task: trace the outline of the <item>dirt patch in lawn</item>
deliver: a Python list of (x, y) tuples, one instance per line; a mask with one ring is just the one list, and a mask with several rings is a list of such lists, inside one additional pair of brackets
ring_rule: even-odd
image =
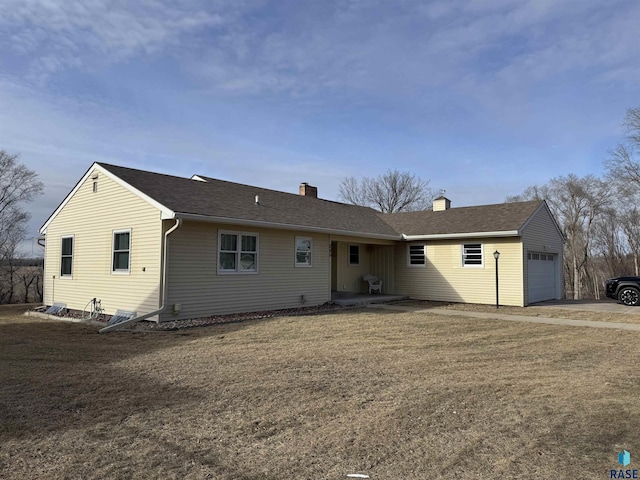
[(620, 450), (639, 451), (640, 401), (638, 333), (437, 316), (426, 312), (404, 313), (357, 310), (302, 317), (282, 317), (162, 334), (129, 332), (101, 335), (92, 327), (0, 312), (0, 478), (14, 478), (339, 479), (358, 472), (374, 479), (607, 478)]
[(600, 312), (581, 310), (572, 310), (557, 308), (546, 306), (530, 306), (526, 307), (502, 306), (498, 309), (493, 305), (473, 304), (440, 302), (417, 300), (405, 300), (391, 303), (393, 305), (408, 306), (427, 309), (432, 308), (438, 308), (452, 310), (519, 315), (538, 317), (557, 318), (581, 320), (640, 324), (640, 315), (623, 314), (611, 312)]

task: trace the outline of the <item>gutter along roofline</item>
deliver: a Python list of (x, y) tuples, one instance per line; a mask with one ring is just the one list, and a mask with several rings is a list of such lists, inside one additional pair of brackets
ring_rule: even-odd
[(175, 213), (175, 218), (181, 218), (185, 220), (189, 220), (213, 223), (222, 223), (232, 225), (237, 225), (285, 230), (290, 230), (321, 233), (377, 239), (401, 241), (435, 240), (444, 239), (473, 238), (506, 237), (514, 237), (521, 236), (521, 230), (482, 232), (455, 233), (449, 234), (409, 235), (404, 234), (390, 235), (365, 233), (361, 232), (333, 229), (329, 228), (308, 226), (242, 219), (236, 218), (212, 216), (184, 213)]
[(363, 238), (367, 238), (402, 241), (402, 234), (391, 235), (368, 233), (362, 232), (343, 230), (331, 228), (300, 225), (253, 220), (227, 217), (211, 216), (176, 212), (172, 217), (162, 219), (181, 218), (185, 220), (189, 220), (213, 223), (222, 223), (226, 224), (278, 229), (322, 233), (349, 236), (355, 236)]
[(509, 231), (479, 232), (456, 233), (446, 234), (411, 235), (402, 234), (402, 239), (406, 241), (433, 240), (448, 239), (480, 238), (499, 237), (514, 237), (521, 236), (520, 230), (511, 230)]

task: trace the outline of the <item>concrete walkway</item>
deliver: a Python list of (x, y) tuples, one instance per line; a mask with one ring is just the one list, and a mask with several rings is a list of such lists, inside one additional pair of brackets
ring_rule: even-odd
[(550, 300), (529, 305), (533, 307), (541, 307), (554, 308), (578, 311), (605, 312), (608, 313), (618, 313), (628, 315), (640, 315), (640, 307), (636, 306), (633, 307), (624, 305), (612, 300), (579, 300), (566, 299), (562, 300)]
[(407, 296), (383, 294), (360, 294), (348, 292), (331, 292), (331, 299), (333, 303), (344, 306), (365, 305), (390, 302), (409, 299)]
[(519, 315), (495, 313), (464, 311), (434, 308), (425, 308), (396, 305), (375, 304), (371, 304), (366, 307), (395, 311), (432, 313), (437, 315), (456, 316), (460, 316), (496, 320), (496, 319), (510, 321), (558, 325), (584, 327), (640, 331), (640, 324), (579, 320)]

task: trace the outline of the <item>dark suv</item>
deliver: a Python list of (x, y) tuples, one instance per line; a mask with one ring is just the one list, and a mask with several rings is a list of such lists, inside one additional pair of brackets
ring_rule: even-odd
[(635, 306), (640, 305), (640, 277), (634, 276), (623, 276), (621, 277), (613, 278), (606, 280), (606, 296), (617, 300), (628, 306)]

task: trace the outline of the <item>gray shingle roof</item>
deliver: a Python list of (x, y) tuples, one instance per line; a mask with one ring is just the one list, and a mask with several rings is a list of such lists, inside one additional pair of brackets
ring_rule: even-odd
[[(306, 227), (316, 229), (326, 229), (333, 232), (358, 233), (369, 236), (388, 237), (399, 238), (399, 234), (378, 216), (376, 211), (370, 208), (351, 205), (267, 189), (200, 176), (206, 182), (100, 163), (99, 165), (120, 178), (130, 185), (176, 213), (242, 220), (265, 223)], [(259, 205), (255, 203), (255, 195), (259, 195)]]
[(438, 211), (405, 212), (390, 214), (382, 214), (385, 221), (397, 231), (410, 236), (417, 235), (434, 235), (457, 234), (484, 232), (502, 232), (519, 230), (540, 206), (542, 201), (535, 201), (519, 202), (454, 208)]
[[(540, 205), (541, 201), (522, 202), (455, 208), (437, 212), (427, 211), (383, 214), (369, 208), (277, 191), (200, 176), (206, 182), (101, 163), (99, 165), (112, 173), (133, 187), (179, 215), (183, 214), (217, 218), (314, 229), (323, 229), (336, 233), (346, 233), (385, 238), (400, 238), (401, 234), (411, 235), (444, 235), (448, 234), (513, 231), (519, 230)], [(259, 198), (259, 204), (254, 203), (256, 194)]]

